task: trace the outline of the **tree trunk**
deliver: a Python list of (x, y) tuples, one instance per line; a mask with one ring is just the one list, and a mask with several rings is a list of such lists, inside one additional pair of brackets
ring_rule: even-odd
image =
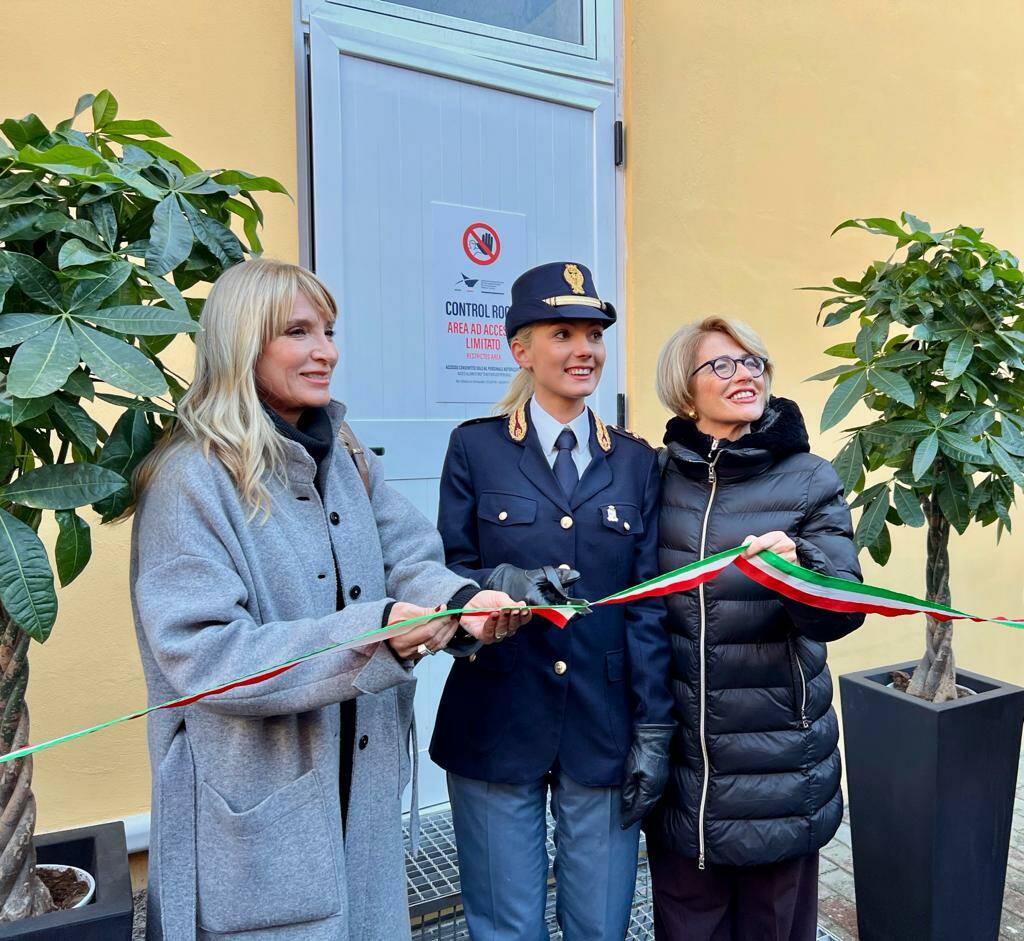
[[(0, 924), (52, 911), (54, 907), (50, 894), (35, 872), (35, 849), (32, 841), (36, 817), (35, 799), (31, 789), (32, 757), (0, 764)], [(6, 754), (29, 744), (29, 715), (24, 696), (29, 674), (28, 655), (29, 639), (0, 607), (0, 754)]]
[[(951, 621), (941, 621), (926, 615), (926, 651), (915, 669), (907, 693), (934, 702), (940, 702), (956, 699), (955, 663), (952, 647), (953, 625)], [(926, 600), (950, 605), (948, 547), (950, 524), (939, 508), (936, 497), (933, 493), (931, 497), (923, 497), (921, 502), (927, 521)]]

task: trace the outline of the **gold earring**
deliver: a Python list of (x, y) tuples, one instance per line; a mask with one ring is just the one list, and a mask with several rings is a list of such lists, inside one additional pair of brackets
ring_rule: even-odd
[(696, 410), (691, 408), (687, 412), (687, 416), (692, 420), (696, 420), (697, 416)]

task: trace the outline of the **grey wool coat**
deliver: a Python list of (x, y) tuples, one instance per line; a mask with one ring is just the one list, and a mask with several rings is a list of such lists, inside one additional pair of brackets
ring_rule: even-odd
[[(400, 797), (410, 775), (409, 740), (415, 682), (409, 669), (384, 645), (325, 654), (257, 685), (243, 686), (181, 708), (150, 714), (148, 736), (153, 781), (147, 938), (151, 941), (389, 941), (409, 937)], [(131, 568), (133, 610), (150, 705), (206, 689), (380, 626), (389, 599), (436, 606), (470, 583), (444, 569), (442, 543), (433, 525), (384, 482), (381, 464), (370, 454), (372, 501), (343, 445), (335, 444), (321, 499), (314, 485), (315, 462), (299, 444), (285, 439), (287, 481), (266, 480), (273, 504), (269, 519), (248, 516), (224, 467), (192, 443), (174, 452), (141, 496), (134, 521)], [(343, 838), (339, 798), (339, 701), (356, 698), (356, 732), (347, 830)], [(338, 612), (333, 548), (347, 605)], [(333, 402), (328, 410), (336, 432), (345, 407)]]

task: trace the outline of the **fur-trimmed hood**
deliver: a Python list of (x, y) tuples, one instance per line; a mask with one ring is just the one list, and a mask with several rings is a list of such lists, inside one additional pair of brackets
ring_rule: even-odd
[[(791, 400), (772, 396), (761, 418), (752, 424), (750, 432), (734, 441), (723, 439), (718, 442), (718, 449), (724, 452), (716, 465), (726, 477), (744, 477), (755, 474), (790, 455), (810, 451), (809, 441), (803, 417), (797, 404)], [(670, 455), (684, 470), (687, 465), (696, 465), (704, 474), (714, 438), (699, 430), (695, 421), (674, 416), (667, 424), (664, 441)]]

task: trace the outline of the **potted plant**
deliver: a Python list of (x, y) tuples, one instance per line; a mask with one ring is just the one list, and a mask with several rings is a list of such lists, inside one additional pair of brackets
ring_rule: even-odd
[[(195, 333), (203, 299), (182, 294), (194, 285), (214, 281), (221, 271), (261, 248), (256, 230), (263, 219), (253, 191), (285, 192), (277, 181), (233, 170), (205, 170), (163, 141), (169, 134), (153, 120), (120, 120), (116, 98), (107, 90), (80, 98), (73, 116), (48, 129), (35, 114), (0, 122), (0, 681), (0, 755), (29, 743), (29, 717), (25, 702), (30, 644), (46, 642), (58, 614), (54, 575), (38, 531), (44, 513), (54, 512), (58, 529), (52, 549), (60, 584), (68, 585), (83, 571), (91, 555), (90, 528), (78, 509), (91, 506), (104, 522), (119, 516), (127, 506), (129, 476), (164, 428), (184, 387), (160, 357), (176, 335)], [(31, 788), (32, 760), (26, 757), (0, 766), (0, 938), (129, 938), (132, 900), (121, 824), (48, 835), (34, 842), (35, 806)], [(79, 865), (97, 880), (94, 903), (57, 913), (47, 885), (35, 867), (37, 846), (41, 861)], [(82, 112), (91, 111), (92, 131), (73, 126)], [(244, 242), (230, 228), (233, 215), (242, 223)]]
[[(962, 226), (939, 232), (907, 212), (898, 221), (886, 218), (850, 219), (835, 229), (857, 228), (888, 239), (887, 260), (872, 263), (858, 279), (835, 278), (827, 293), (818, 315), (830, 327), (853, 320), (858, 326), (854, 339), (825, 351), (844, 362), (812, 378), (835, 382), (822, 414), (821, 430), (832, 428), (861, 402), (873, 413), (871, 422), (847, 429), (847, 440), (833, 462), (854, 507), (862, 508), (854, 538), (882, 566), (891, 555), (890, 525), (926, 528), (926, 599), (950, 605), (949, 537), (976, 523), (995, 526), (996, 540), (1011, 527), (1010, 509), (1024, 478), (1024, 280), (1016, 256), (984, 240), (982, 229)], [(955, 668), (952, 622), (927, 616), (925, 653), (917, 664), (895, 664), (840, 677), (859, 929), (863, 941), (882, 938), (955, 939), (994, 938), (998, 935), (1024, 711), (1024, 689)]]

